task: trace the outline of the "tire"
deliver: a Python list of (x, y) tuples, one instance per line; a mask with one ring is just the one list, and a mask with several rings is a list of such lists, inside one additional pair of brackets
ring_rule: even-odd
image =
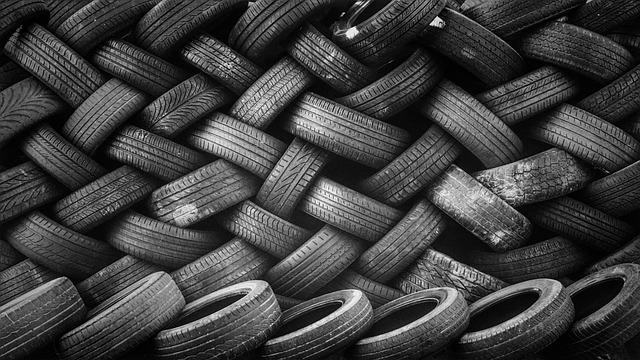
[(347, 269), (340, 274), (323, 288), (321, 289), (319, 293), (324, 294), (342, 290), (356, 289), (362, 291), (370, 301), (372, 307), (375, 309), (405, 295), (404, 293), (399, 290), (373, 280), (361, 275), (354, 271)]
[(36, 164), (59, 182), (69, 189), (75, 190), (106, 174), (107, 170), (68, 141), (47, 124), (44, 124), (33, 130), (30, 134), (26, 136), (21, 146), (21, 151)]
[(229, 36), (229, 44), (250, 59), (254, 61), (266, 62), (277, 55), (278, 45), (290, 33), (298, 28), (308, 19), (333, 5), (333, 0), (311, 0), (307, 1), (301, 0), (290, 1), (286, 0), (259, 0), (250, 6), (235, 24)]
[(523, 246), (531, 234), (532, 226), (528, 219), (457, 166), (453, 165), (444, 173), (427, 189), (426, 198), (463, 227), (485, 243), (494, 251), (503, 252)]
[(121, 40), (108, 40), (95, 50), (91, 58), (93, 63), (103, 71), (154, 97), (158, 97), (183, 81), (187, 79), (188, 75), (184, 70), (131, 44)]
[(621, 26), (617, 28), (613, 29), (607, 33), (607, 37), (626, 48), (635, 56), (639, 55), (640, 49), (640, 36), (639, 29), (631, 24), (625, 26)]
[(513, 80), (476, 95), (477, 99), (504, 122), (509, 126), (513, 126), (525, 120), (532, 118), (573, 99), (580, 94), (582, 87), (578, 81), (564, 71), (552, 66), (544, 66)]
[(298, 97), (313, 84), (314, 78), (307, 70), (290, 57), (286, 56), (271, 67), (250, 86), (235, 102), (228, 111), (229, 115), (251, 126), (264, 130)]
[(640, 167), (640, 161), (636, 161), (630, 165), (590, 183), (577, 195), (580, 200), (597, 209), (614, 216), (623, 216), (631, 212), (640, 208)]
[(276, 298), (278, 302), (279, 306), (283, 311), (291, 308), (303, 302), (302, 300), (290, 298), (276, 294)]
[(261, 179), (265, 179), (285, 151), (287, 145), (275, 137), (267, 133), (224, 114), (217, 112), (199, 122), (196, 128), (187, 135), (187, 142), (193, 147), (226, 160), (248, 171)]
[(538, 352), (553, 343), (570, 327), (574, 317), (574, 307), (566, 290), (559, 281), (548, 279), (536, 279), (509, 286), (485, 297), (474, 303), (469, 307), (471, 319), (466, 331), (454, 346), (460, 359), (489, 360), (513, 359)]
[(7, 239), (12, 246), (27, 256), (33, 261), (54, 271), (75, 280), (83, 280), (119, 258), (121, 254), (106, 243), (99, 241), (66, 228), (56, 223), (41, 213), (36, 211), (19, 220), (4, 232)]
[(577, 26), (561, 22), (549, 22), (549, 23), (526, 33), (515, 42), (515, 47), (524, 57), (540, 61), (573, 71), (597, 82), (605, 84), (614, 80), (630, 69), (635, 62), (632, 55), (625, 48), (603, 36)]
[(271, 257), (240, 239), (234, 239), (187, 265), (175, 271), (171, 275), (183, 294), (187, 302), (191, 302), (208, 294), (231, 285), (250, 280), (255, 280), (260, 278), (276, 263)]
[(9, 243), (0, 239), (0, 272), (1, 272), (17, 264), (21, 261), (25, 259), (25, 256), (12, 247)]
[(308, 299), (321, 288), (328, 284), (355, 261), (361, 250), (358, 240), (330, 226), (324, 226), (296, 250), (271, 268), (264, 277), (278, 294), (299, 299)]
[[(66, 360), (91, 358), (96, 359), (114, 359), (140, 345), (179, 316), (180, 312), (185, 305), (185, 301), (177, 287), (168, 274), (161, 272), (156, 272), (142, 279), (114, 296), (117, 300), (108, 298), (106, 302), (114, 301), (112, 305), (104, 309), (90, 318), (86, 322), (63, 335), (57, 342), (57, 352), (59, 357)], [(119, 329), (112, 332), (108, 329)]]
[(517, 283), (528, 280), (543, 278), (559, 279), (566, 276), (576, 274), (586, 266), (591, 259), (591, 254), (567, 239), (558, 236), (501, 254), (486, 252), (477, 252), (470, 256), (471, 265), (484, 272), (511, 283)]
[(62, 134), (73, 144), (86, 153), (93, 154), (112, 133), (126, 121), (145, 106), (148, 100), (146, 96), (141, 92), (117, 79), (111, 79), (89, 96), (73, 113), (63, 125)]
[(353, 92), (335, 100), (338, 102), (355, 110), (378, 119), (385, 120), (408, 107), (431, 90), (443, 78), (443, 70), (438, 64), (433, 56), (425, 50), (418, 48), (407, 59), (392, 70), (374, 82), (364, 87), (360, 87)]
[(166, 138), (173, 138), (200, 119), (231, 101), (231, 96), (228, 92), (211, 80), (206, 75), (197, 74), (180, 83), (163, 94), (140, 111), (136, 119), (141, 126), (150, 131)]
[(618, 249), (631, 239), (636, 233), (633, 226), (625, 222), (581, 202), (568, 197), (563, 197), (528, 206), (522, 210), (534, 224), (574, 241), (578, 245), (586, 247), (605, 253), (610, 253)]
[(261, 359), (272, 359), (289, 360), (297, 359), (304, 360), (319, 359), (340, 351), (363, 336), (371, 325), (373, 314), (371, 306), (365, 295), (360, 290), (341, 290), (306, 301), (284, 312), (281, 319), (282, 327), (261, 347), (259, 355)]
[(0, 6), (0, 36), (0, 43), (4, 43), (7, 39), (18, 26), (22, 24), (34, 21), (46, 22), (49, 17), (48, 1), (42, 0), (8, 0)]
[(263, 183), (256, 197), (255, 202), (266, 210), (285, 219), (291, 219), (298, 204), (329, 160), (329, 154), (321, 149), (298, 138), (294, 138), (273, 168)]
[(138, 20), (154, 6), (157, 0), (137, 0), (133, 1), (123, 0), (93, 0), (72, 14), (58, 26), (53, 29), (56, 35), (63, 41), (83, 56), (89, 54), (91, 50), (107, 40), (125, 32), (139, 21)]
[(612, 82), (578, 102), (576, 106), (583, 109), (612, 123), (618, 123), (632, 115), (640, 110), (640, 80), (640, 66), (637, 66), (632, 69)]
[(75, 191), (54, 204), (52, 211), (56, 220), (75, 231), (86, 232), (105, 222), (143, 199), (150, 194), (155, 186), (155, 181), (147, 176), (127, 166), (122, 166), (87, 185)]
[(37, 24), (21, 25), (4, 46), (4, 52), (9, 58), (28, 71), (35, 77), (52, 90), (63, 100), (73, 107), (77, 107), (100, 87), (107, 80), (96, 68), (43, 27)]
[(594, 166), (607, 172), (614, 172), (630, 164), (640, 158), (640, 143), (621, 129), (610, 123), (577, 107), (567, 104), (563, 104), (532, 122), (527, 123), (526, 127), (522, 129), (522, 134), (531, 138), (562, 149)]
[(305, 24), (288, 44), (287, 49), (288, 54), (312, 74), (324, 82), (340, 94), (350, 93), (362, 88), (375, 80), (375, 71), (361, 63), (339, 47), (325, 36), (311, 24)]
[(464, 14), (500, 37), (508, 38), (521, 31), (561, 15), (583, 4), (585, 0), (566, 0), (560, 1), (550, 0), (535, 2), (530, 2), (525, 0), (517, 1), (494, 0), (492, 1), (485, 1), (474, 7), (465, 11)]
[(261, 250), (278, 259), (283, 259), (293, 252), (312, 236), (313, 232), (289, 222), (262, 208), (257, 205), (250, 200), (246, 200), (219, 215), (217, 219), (223, 228)]
[(107, 266), (83, 281), (76, 285), (79, 292), (87, 306), (94, 307), (133, 284), (147, 276), (155, 272), (161, 271), (161, 269), (153, 265), (131, 256), (127, 255)]
[(180, 49), (180, 58), (184, 61), (211, 77), (239, 96), (245, 91), (263, 74), (263, 70), (252, 62), (219, 40), (207, 34), (200, 34)]
[(0, 92), (0, 149), (10, 140), (28, 128), (49, 117), (60, 113), (67, 107), (60, 98), (34, 78), (30, 77), (15, 84)]
[(50, 12), (49, 20), (47, 24), (47, 28), (53, 30), (57, 29), (61, 24), (73, 14), (80, 9), (90, 2), (92, 0), (50, 0), (46, 2)]
[(395, 287), (408, 294), (428, 289), (442, 287), (451, 287), (457, 289), (470, 304), (475, 301), (509, 285), (503, 281), (465, 264), (461, 263), (446, 255), (431, 249), (427, 249), (421, 257), (417, 259), (415, 263), (404, 271), (394, 282)]
[(300, 203), (298, 209), (328, 224), (368, 241), (379, 241), (397, 222), (401, 220), (404, 214), (400, 211), (324, 177), (319, 177), (309, 189)]
[(184, 309), (180, 317), (168, 328), (163, 330), (154, 337), (155, 356), (159, 359), (236, 359), (249, 354), (269, 339), (280, 324), (281, 312), (274, 293), (266, 282), (259, 280), (239, 283), (206, 295), (188, 304)]
[(220, 159), (204, 166), (180, 178), (157, 189), (151, 194), (150, 203), (150, 211), (153, 217), (164, 222), (182, 227), (186, 227), (254, 196), (260, 187), (259, 179), (245, 171), (224, 160)]
[(382, 168), (399, 155), (409, 145), (410, 135), (404, 130), (365, 115), (313, 93), (307, 92), (300, 97), (287, 111), (283, 128), (287, 131), (300, 138), (322, 148), (346, 158), (373, 168)]
[[(30, 74), (24, 69), (20, 66), (14, 62), (9, 60), (5, 60), (0, 66), (0, 91), (2, 91), (21, 81), (30, 77)], [(46, 89), (46, 87), (41, 85), (42, 89)]]
[(458, 157), (462, 152), (462, 146), (454, 139), (437, 125), (432, 125), (425, 133), (402, 153), (380, 170), (359, 183), (359, 187), (364, 194), (392, 206), (399, 206), (415, 196), (429, 183), (448, 168)]
[(446, 224), (443, 214), (433, 205), (424, 199), (419, 199), (401, 220), (381, 239), (362, 253), (352, 267), (357, 272), (373, 280), (386, 283), (398, 275), (418, 258), (439, 236), (444, 231)]
[(551, 199), (566, 195), (587, 186), (596, 177), (596, 173), (588, 166), (565, 151), (557, 148), (552, 148), (513, 163), (490, 169), (480, 171), (472, 174), (475, 179), (510, 205), (516, 207)]
[(571, 327), (558, 341), (553, 351), (567, 359), (588, 357), (600, 353), (614, 351), (640, 332), (640, 286), (640, 265), (634, 264), (622, 264), (598, 271), (579, 280), (569, 286), (567, 290), (575, 306), (576, 320)]
[(0, 172), (0, 223), (15, 218), (32, 210), (52, 202), (62, 197), (65, 191), (63, 187), (52, 178), (45, 173), (32, 162), (26, 162), (11, 168)]
[(52, 342), (61, 335), (83, 321), (86, 311), (84, 304), (78, 293), (70, 280), (66, 278), (56, 278), (22, 295), (10, 302), (0, 307), (0, 317), (12, 321), (6, 321), (0, 332), (0, 338), (4, 339), (0, 345), (0, 358), (9, 360), (23, 358), (30, 358), (30, 355)]
[(155, 134), (131, 125), (125, 125), (119, 129), (115, 135), (105, 144), (103, 153), (109, 158), (123, 164), (129, 165), (165, 181), (172, 181), (204, 165), (210, 161), (210, 157), (204, 154)]
[(494, 167), (515, 161), (521, 158), (523, 153), (523, 144), (515, 133), (493, 113), (459, 86), (447, 80), (442, 80), (418, 105), (418, 112), (440, 126), (472, 153), (487, 167)]
[(181, 228), (155, 220), (134, 212), (127, 212), (109, 223), (109, 227), (106, 231), (105, 240), (115, 248), (125, 253), (136, 257), (147, 262), (170, 269), (176, 269), (186, 265), (213, 250), (223, 243), (223, 234), (219, 231), (206, 231)]
[(465, 16), (453, 10), (446, 8), (438, 15), (447, 25), (442, 28), (427, 26), (421, 36), (421, 43), (442, 54), (467, 70), (489, 87), (495, 87), (524, 74), (526, 70), (525, 62), (517, 51), (491, 31)]
[(570, 14), (569, 18), (569, 22), (581, 27), (600, 33), (604, 33), (615, 28), (619, 25), (629, 22), (640, 15), (640, 7), (637, 2), (628, 0), (622, 1), (611, 2), (600, 0), (587, 2)]
[(41, 285), (46, 283), (59, 277), (59, 276), (46, 268), (36, 264), (30, 260), (26, 259), (0, 272), (0, 307), (23, 294), (28, 292), (36, 288)]
[(373, 359), (417, 359), (442, 349), (459, 336), (465, 329), (469, 321), (469, 311), (465, 300), (457, 290), (445, 287), (425, 290), (404, 296), (375, 309), (373, 323), (367, 333), (347, 351), (351, 358), (360, 360)]
[(587, 275), (613, 266), (628, 263), (640, 264), (640, 237), (637, 235), (625, 245), (613, 253), (603, 258), (599, 261), (593, 264), (584, 271)]
[(154, 0), (155, 6), (143, 16), (137, 24), (133, 33), (137, 43), (152, 53), (162, 57), (170, 56), (179, 47), (188, 41), (189, 37), (197, 31), (215, 24), (216, 21), (221, 20), (224, 16), (246, 7), (246, 0), (228, 0), (213, 2), (206, 0), (202, 0), (184, 3), (180, 0), (164, 0), (159, 2)]
[[(446, 4), (446, 0), (430, 0), (426, 1), (414, 0), (394, 0), (383, 4), (369, 3), (355, 3), (333, 26), (333, 39), (348, 52), (361, 61), (367, 64), (381, 64), (403, 49), (405, 45), (417, 38), (422, 30), (443, 10)], [(363, 13), (370, 14), (375, 11), (372, 15), (365, 19), (360, 18)], [(374, 9), (366, 9), (369, 5)]]

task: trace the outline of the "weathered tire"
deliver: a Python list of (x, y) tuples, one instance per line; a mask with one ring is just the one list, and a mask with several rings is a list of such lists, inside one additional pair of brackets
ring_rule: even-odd
[(49, 281), (59, 277), (59, 276), (46, 268), (36, 264), (30, 260), (26, 259), (0, 272), (0, 306), (25, 293)]
[(609, 255), (587, 268), (585, 271), (588, 274), (596, 272), (612, 266), (627, 263), (631, 263), (640, 264), (640, 236), (635, 236), (632, 240), (615, 252)]
[(317, 294), (324, 294), (341, 290), (345, 290), (354, 289), (362, 291), (369, 300), (373, 308), (375, 309), (405, 295), (402, 291), (399, 290), (365, 277), (354, 271), (347, 269), (340, 274), (334, 279), (320, 290)]
[(578, 194), (578, 198), (591, 206), (603, 211), (614, 216), (622, 216), (640, 208), (640, 161), (636, 161), (630, 165), (590, 183)]
[(583, 5), (570, 14), (569, 18), (569, 22), (576, 24), (576, 25), (599, 33), (603, 33), (631, 20), (640, 15), (640, 5), (635, 1), (626, 0), (613, 2), (598, 0), (591, 0)]

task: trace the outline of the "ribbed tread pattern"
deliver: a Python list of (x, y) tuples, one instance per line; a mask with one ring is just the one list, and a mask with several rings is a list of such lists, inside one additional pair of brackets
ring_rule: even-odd
[(92, 0), (48, 0), (47, 3), (50, 13), (49, 20), (47, 24), (47, 28), (55, 30), (57, 27), (73, 14), (80, 9), (90, 2)]
[(4, 42), (9, 35), (13, 32), (15, 28), (24, 23), (28, 23), (32, 21), (42, 21), (47, 19), (49, 14), (48, 4), (48, 0), (5, 0), (0, 6), (0, 42)]
[(374, 309), (379, 307), (389, 302), (405, 295), (402, 291), (370, 279), (354, 271), (347, 269), (334, 279), (321, 290), (322, 293), (328, 293), (340, 290), (355, 289), (362, 291), (369, 300)]
[(0, 307), (15, 298), (49, 281), (59, 277), (59, 275), (42, 266), (37, 264), (30, 260), (26, 259), (21, 261), (14, 265), (0, 272)]
[(640, 264), (640, 236), (636, 236), (624, 246), (619, 249), (615, 252), (603, 258), (586, 269), (584, 273), (591, 273), (599, 271), (612, 266), (627, 263), (633, 263)]
[(0, 238), (0, 272), (18, 263), (26, 257), (12, 247), (8, 242), (4, 241)]
[(640, 5), (637, 1), (631, 0), (621, 0), (613, 2), (602, 0), (592, 0), (587, 2), (571, 13), (568, 20), (575, 25), (600, 33), (604, 33), (615, 28), (619, 25), (626, 23), (640, 15)]
[(613, 173), (589, 183), (578, 195), (578, 198), (587, 204), (614, 216), (622, 216), (640, 208), (640, 161), (637, 161)]

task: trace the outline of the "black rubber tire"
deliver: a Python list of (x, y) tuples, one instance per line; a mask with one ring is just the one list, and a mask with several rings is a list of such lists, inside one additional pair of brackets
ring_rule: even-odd
[(399, 289), (408, 294), (427, 289), (442, 287), (452, 287), (460, 291), (468, 303), (472, 303), (483, 297), (509, 285), (507, 283), (490, 275), (484, 273), (470, 266), (457, 261), (450, 257), (444, 254), (428, 248), (415, 263), (396, 278), (393, 284)]
[(640, 332), (640, 265), (634, 264), (621, 264), (598, 271), (579, 280), (569, 286), (567, 290), (575, 306), (576, 314), (576, 321), (566, 333), (558, 341), (553, 349), (554, 353), (567, 359), (583, 358), (597, 354), (616, 350)]
[[(403, 50), (404, 46), (418, 37), (420, 33), (444, 9), (447, 0), (394, 0), (380, 3), (355, 2), (333, 26), (333, 37), (336, 42), (358, 59), (367, 64), (379, 64), (383, 63), (397, 53)], [(365, 19), (359, 19), (363, 13), (372, 15)], [(375, 14), (371, 9), (365, 9), (370, 6), (374, 7)]]
[(65, 192), (64, 187), (58, 183), (44, 172), (32, 162), (26, 162), (11, 168), (0, 172), (0, 223), (19, 216), (39, 207), (50, 203), (62, 197)]
[(266, 128), (299, 96), (312, 85), (314, 80), (313, 76), (294, 60), (286, 55), (271, 67), (250, 86), (235, 102), (228, 111), (229, 115), (243, 122), (262, 130)]
[(1, 306), (39, 286), (54, 279), (60, 277), (46, 268), (37, 264), (30, 260), (26, 259), (21, 261), (14, 265), (0, 272), (0, 306)]
[(637, 161), (615, 172), (594, 181), (589, 184), (577, 195), (580, 200), (604, 212), (614, 216), (622, 216), (640, 208), (640, 161)]
[(512, 1), (508, 0), (493, 0), (489, 1), (485, 1), (465, 11), (464, 14), (496, 34), (501, 37), (507, 38), (523, 30), (531, 27), (550, 19), (555, 18), (583, 4), (585, 0), (548, 0), (532, 2), (527, 0)]
[(182, 69), (136, 46), (121, 40), (108, 40), (93, 52), (91, 59), (94, 64), (103, 71), (155, 97), (158, 97), (183, 81), (188, 77), (187, 73)]
[(180, 316), (171, 326), (158, 333), (154, 339), (154, 354), (159, 359), (178, 360), (187, 358), (196, 360), (212, 359), (210, 360), (235, 359), (249, 355), (272, 336), (280, 324), (281, 312), (274, 293), (267, 282), (259, 280), (239, 283), (206, 295), (186, 305)]
[(245, 281), (260, 279), (275, 263), (274, 259), (240, 239), (235, 238), (211, 252), (175, 271), (171, 275), (188, 302), (193, 301), (219, 289)]
[(567, 104), (563, 104), (535, 120), (526, 124), (520, 133), (535, 140), (544, 142), (562, 149), (594, 166), (607, 172), (614, 172), (640, 159), (640, 143), (621, 129), (606, 121), (577, 107)]
[(155, 185), (155, 180), (127, 166), (122, 166), (117, 169), (92, 182), (68, 195), (54, 204), (52, 211), (56, 220), (68, 227), (79, 232), (85, 232), (105, 222), (143, 199), (152, 192)]
[(603, 258), (586, 269), (585, 268), (585, 273), (590, 274), (612, 266), (627, 263), (631, 263), (640, 264), (640, 236), (637, 235), (625, 245), (617, 250), (617, 251)]
[(149, 206), (151, 214), (158, 220), (182, 227), (186, 227), (254, 196), (260, 187), (259, 179), (230, 163), (221, 159), (215, 161), (155, 190), (151, 195)]
[(179, 47), (188, 41), (189, 37), (197, 31), (215, 25), (215, 22), (221, 20), (224, 16), (246, 7), (247, 0), (227, 0), (211, 2), (210, 0), (198, 0), (185, 3), (181, 0), (154, 1), (155, 6), (143, 16), (137, 24), (133, 33), (136, 42), (149, 51), (159, 56), (169, 56)]
[(338, 99), (336, 101), (355, 110), (378, 119), (384, 120), (403, 110), (428, 93), (443, 77), (443, 70), (432, 55), (419, 47), (407, 59), (392, 70), (371, 84)]
[(419, 257), (438, 237), (445, 230), (446, 224), (444, 216), (435, 206), (424, 199), (419, 199), (399, 222), (377, 242), (362, 253), (352, 267), (356, 271), (373, 280), (384, 283), (388, 282), (399, 274)]
[(44, 124), (33, 130), (30, 134), (26, 136), (21, 146), (22, 152), (41, 168), (63, 185), (72, 190), (77, 189), (104, 175), (107, 171), (92, 158), (81, 151), (63, 137), (47, 124)]
[[(15, 84), (27, 78), (31, 75), (26, 70), (14, 62), (9, 60), (5, 60), (0, 66), (0, 92)], [(43, 89), (47, 87), (42, 86)]]
[(9, 243), (5, 241), (0, 238), (0, 272), (1, 272), (17, 264), (21, 261), (25, 259), (25, 256), (12, 247)]
[(105, 240), (118, 250), (153, 264), (170, 269), (176, 269), (186, 265), (213, 250), (223, 244), (223, 234), (219, 231), (210, 231), (187, 229), (178, 227), (155, 220), (134, 212), (127, 212), (111, 222), (105, 232)]
[(311, 24), (305, 24), (301, 29), (297, 31), (296, 35), (287, 45), (287, 53), (312, 74), (323, 81), (340, 94), (346, 94), (362, 88), (371, 83), (376, 77), (373, 69), (361, 63), (335, 44)]
[(471, 176), (455, 165), (453, 165), (444, 173), (427, 189), (426, 194), (427, 199), (458, 223), (489, 246), (493, 251), (502, 252), (523, 246), (532, 232), (532, 226), (528, 219), (495, 194), (478, 182)]
[(443, 80), (422, 100), (417, 104), (417, 108), (420, 113), (440, 126), (465, 147), (487, 167), (494, 167), (515, 161), (521, 158), (523, 153), (523, 144), (516, 134), (499, 118), (477, 100), (459, 86), (448, 80)]
[(207, 34), (200, 34), (180, 49), (180, 56), (182, 60), (208, 75), (223, 85), (237, 95), (241, 95), (245, 91), (263, 74), (263, 70), (251, 61), (240, 54), (221, 41)]
[(47, 27), (49, 29), (54, 30), (68, 18), (77, 11), (83, 7), (92, 0), (48, 0), (47, 3), (50, 13), (49, 22), (48, 20)]
[(37, 80), (30, 77), (15, 84), (0, 92), (0, 149), (7, 142), (23, 131), (37, 123), (53, 115), (61, 113), (66, 107), (62, 100)]
[(298, 138), (294, 138), (267, 177), (263, 183), (256, 197), (255, 202), (266, 210), (285, 219), (291, 219), (298, 204), (311, 186), (328, 161), (330, 155), (321, 149)]
[(456, 289), (447, 287), (420, 291), (404, 296), (375, 309), (373, 323), (369, 331), (347, 351), (350, 358), (361, 360), (389, 359), (400, 360), (418, 359), (436, 352), (445, 347), (463, 333), (469, 322), (469, 313), (466, 301)]
[(342, 290), (356, 289), (362, 291), (369, 300), (373, 308), (375, 309), (389, 302), (399, 298), (405, 295), (402, 291), (370, 279), (354, 271), (347, 269), (340, 274), (318, 292), (324, 294)]
[(76, 284), (77, 288), (85, 303), (90, 307), (94, 307), (133, 284), (147, 276), (155, 272), (161, 271), (160, 268), (131, 256), (127, 255), (109, 265), (83, 281)]
[(85, 55), (89, 54), (91, 50), (110, 38), (114, 38), (123, 33), (138, 22), (138, 20), (154, 6), (157, 0), (93, 0), (69, 16), (60, 25), (53, 29), (55, 34), (68, 45), (79, 53)]
[(269, 282), (277, 293), (286, 296), (301, 299), (309, 299), (315, 293), (330, 282), (353, 263), (357, 258), (361, 250), (361, 246), (358, 240), (345, 233), (330, 226), (326, 225), (288, 256), (275, 265), (265, 274), (264, 279)]
[(575, 274), (585, 267), (592, 258), (590, 253), (564, 238), (558, 236), (500, 254), (489, 252), (475, 252), (469, 257), (471, 265), (484, 272), (511, 283), (515, 283), (540, 278), (546, 278), (559, 279), (566, 276)]
[(628, 49), (633, 55), (637, 57), (640, 53), (640, 28), (632, 23), (625, 26), (621, 26), (611, 30), (606, 34), (610, 39)]
[(281, 318), (282, 327), (266, 342), (260, 350), (259, 357), (265, 360), (303, 360), (320, 359), (339, 352), (363, 336), (372, 324), (373, 310), (364, 293), (358, 290), (341, 290), (306, 301), (285, 311)]
[(480, 171), (472, 174), (475, 179), (512, 206), (517, 207), (566, 195), (587, 186), (596, 176), (595, 172), (588, 166), (565, 151), (557, 148), (552, 148), (513, 163), (490, 169)]
[(553, 21), (526, 33), (515, 41), (515, 47), (524, 57), (545, 62), (554, 65), (571, 70), (600, 83), (609, 83), (629, 70), (635, 62), (631, 53), (623, 47), (606, 37), (568, 23)]
[(83, 321), (86, 313), (86, 308), (73, 284), (69, 279), (61, 277), (50, 281), (24, 294), (10, 302), (0, 307), (0, 318), (7, 319), (0, 330), (0, 337), (2, 341), (0, 345), (0, 358), (8, 360), (27, 358), (39, 349), (51, 343), (64, 333)]
[(298, 209), (328, 224), (368, 241), (378, 241), (404, 216), (403, 212), (371, 198), (325, 177), (319, 177), (309, 189), (299, 204)]
[(303, 302), (302, 300), (291, 298), (276, 294), (276, 298), (281, 309), (282, 311), (287, 310)]
[(429, 183), (450, 166), (463, 151), (459, 143), (437, 125), (432, 125), (421, 137), (382, 169), (360, 182), (359, 187), (366, 195), (392, 206), (400, 206), (413, 197)]
[(564, 71), (552, 66), (543, 66), (518, 78), (476, 95), (477, 99), (510, 127), (516, 124), (540, 114), (574, 98), (580, 94), (581, 84), (570, 75)]
[(460, 359), (489, 360), (498, 360), (515, 359), (538, 352), (556, 341), (565, 331), (569, 329), (574, 318), (574, 307), (567, 292), (560, 282), (550, 279), (535, 279), (513, 285), (497, 291), (472, 304), (469, 309), (471, 317), (469, 327), (454, 346)]
[(140, 280), (111, 298), (106, 300), (112, 306), (105, 307), (84, 323), (63, 335), (56, 344), (57, 355), (63, 360), (97, 359), (112, 359), (117, 358), (152, 338), (156, 333), (177, 318), (185, 305), (185, 301), (176, 285), (168, 274), (161, 272), (156, 272)]
[(438, 15), (446, 24), (443, 28), (427, 26), (421, 37), (421, 43), (444, 55), (471, 73), (489, 87), (495, 87), (524, 74), (526, 70), (525, 62), (517, 51), (491, 31), (465, 16), (453, 10), (446, 8)]
[(172, 181), (204, 165), (210, 161), (210, 157), (204, 154), (160, 136), (131, 125), (125, 125), (119, 129), (115, 135), (104, 145), (103, 152), (109, 158), (123, 164), (129, 165), (165, 181)]
[(62, 99), (74, 108), (78, 106), (101, 86), (107, 79), (95, 67), (64, 43), (39, 24), (21, 25), (4, 46), (4, 53), (12, 60), (25, 69), (52, 90)]
[(131, 117), (145, 106), (148, 101), (146, 95), (138, 90), (117, 79), (113, 78), (108, 81), (85, 100), (66, 121), (62, 129), (62, 134), (73, 144), (86, 153), (93, 154), (97, 149), (109, 136), (113, 132)]
[(169, 138), (173, 138), (198, 120), (229, 102), (232, 98), (227, 91), (203, 74), (197, 74), (180, 83), (157, 98), (138, 113), (136, 120), (141, 126), (156, 134)]
[(574, 199), (567, 197), (562, 197), (528, 206), (522, 210), (535, 225), (556, 233), (576, 242), (576, 244), (605, 253), (611, 253), (625, 244), (637, 233), (632, 225)]
[(576, 106), (581, 108), (612, 123), (618, 123), (640, 110), (640, 64), (607, 85), (578, 102)]
[(41, 213), (36, 211), (20, 219), (9, 227), (5, 232), (6, 239), (12, 246), (35, 262), (60, 274), (75, 280), (83, 280), (119, 258), (121, 254), (116, 250), (106, 243), (78, 233), (56, 223)]
[(305, 20), (317, 14), (333, 5), (334, 0), (258, 0), (250, 6), (235, 24), (229, 36), (229, 44), (250, 59), (261, 62), (266, 62), (278, 54), (278, 46), (288, 34), (300, 27)]
[(14, 30), (20, 25), (34, 21), (38, 21), (42, 23), (46, 23), (49, 17), (48, 0), (6, 0), (0, 6), (0, 43), (4, 43)]
[(373, 168), (382, 168), (399, 155), (409, 145), (410, 135), (407, 131), (355, 111), (347, 107), (313, 93), (307, 92), (288, 108), (283, 125), (285, 130), (313, 144), (351, 160)]
[(199, 122), (195, 128), (187, 134), (187, 142), (193, 147), (226, 160), (248, 171), (261, 179), (265, 179), (285, 151), (287, 146), (284, 142), (265, 132), (222, 113), (216, 112)]
[(613, 2), (603, 0), (590, 0), (570, 14), (569, 18), (569, 22), (581, 27), (600, 33), (604, 33), (615, 28), (619, 25), (629, 22), (640, 15), (640, 4), (632, 0), (621, 0)]
[(246, 200), (241, 203), (233, 207), (218, 215), (217, 219), (223, 228), (261, 250), (273, 256), (278, 259), (283, 259), (298, 248), (308, 239), (312, 236), (312, 232), (304, 228), (289, 222), (262, 208), (249, 200)]

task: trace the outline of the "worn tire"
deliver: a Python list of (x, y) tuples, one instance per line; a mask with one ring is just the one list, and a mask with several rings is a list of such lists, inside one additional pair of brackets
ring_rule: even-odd
[(49, 17), (48, 1), (42, 0), (9, 0), (4, 2), (0, 6), (0, 43), (4, 43), (11, 34), (19, 25), (35, 21), (46, 23)]
[(26, 259), (21, 261), (14, 265), (0, 272), (0, 307), (13, 299), (47, 282), (59, 277), (59, 276), (46, 268), (37, 264), (30, 260)]
[(578, 194), (578, 198), (582, 201), (604, 212), (614, 216), (622, 216), (640, 208), (640, 161), (636, 161), (630, 165), (590, 183)]
[(318, 292), (320, 294), (324, 294), (342, 290), (356, 289), (362, 291), (369, 300), (373, 308), (375, 309), (405, 295), (402, 291), (373, 280), (362, 275), (354, 271), (347, 269), (340, 274)]
[(593, 0), (586, 3), (571, 13), (568, 20), (572, 23), (578, 26), (600, 33), (604, 33), (615, 28), (620, 25), (632, 20), (640, 15), (640, 5), (635, 1), (627, 0), (612, 2), (600, 0)]

